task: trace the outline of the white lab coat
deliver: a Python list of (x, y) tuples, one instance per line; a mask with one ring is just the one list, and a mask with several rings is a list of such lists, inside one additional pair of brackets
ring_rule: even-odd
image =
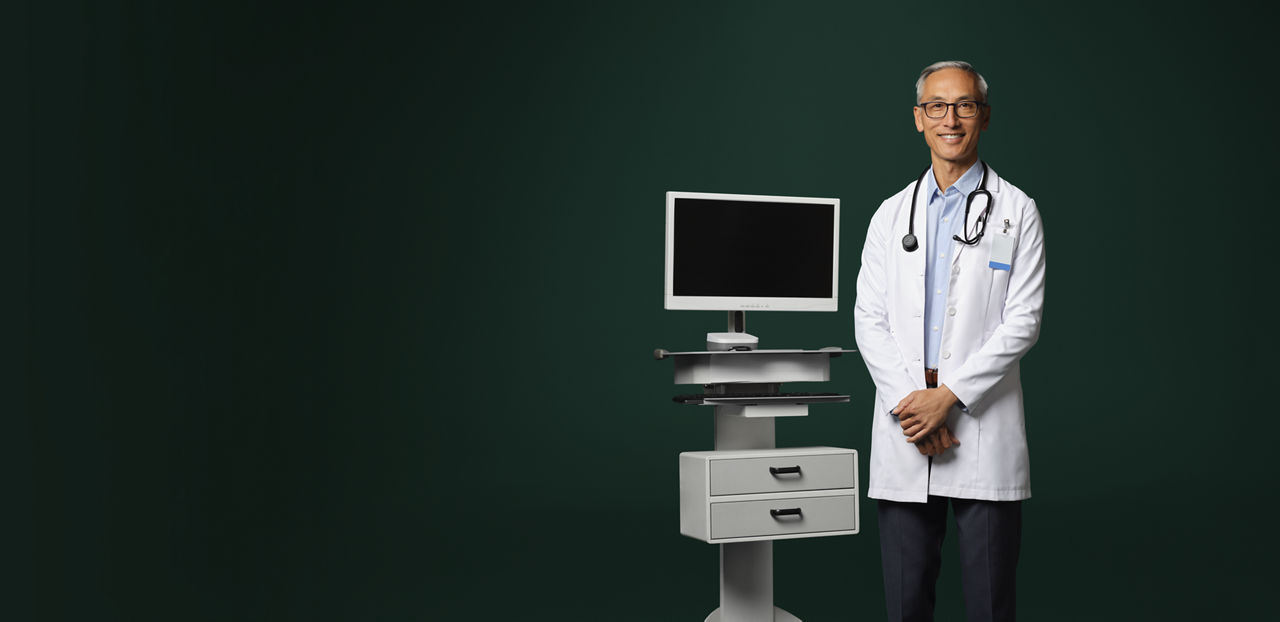
[[(888, 412), (911, 391), (924, 388), (925, 258), (939, 250), (927, 248), (927, 192), (919, 192), (914, 229), (920, 248), (908, 254), (900, 243), (907, 231), (914, 181), (879, 207), (868, 228), (857, 285), (855, 332), (857, 345), (876, 386), (868, 496), (879, 499), (924, 502), (929, 494), (961, 498), (1005, 501), (1030, 498), (1030, 479), (1019, 362), (1037, 340), (1040, 329), (1045, 281), (1045, 258), (1042, 223), (1033, 199), (990, 170), (987, 188), (995, 202), (983, 239), (974, 247), (947, 239), (952, 268), (939, 350), (939, 383), (948, 385), (966, 408), (953, 407), (947, 422), (960, 442), (931, 462), (906, 441), (897, 417)], [(1004, 231), (1007, 218), (1009, 235), (1016, 240), (1010, 271), (989, 268), (993, 240)], [(974, 201), (965, 230), (970, 231), (982, 211), (984, 199), (980, 195)]]

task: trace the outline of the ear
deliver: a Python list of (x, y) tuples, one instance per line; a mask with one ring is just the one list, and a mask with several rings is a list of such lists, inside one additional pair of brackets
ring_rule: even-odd
[(923, 110), (918, 106), (913, 107), (913, 112), (915, 124), (918, 133), (922, 133), (924, 131), (923, 116)]
[(983, 118), (981, 128), (983, 131), (987, 130), (989, 123), (991, 114), (991, 110), (990, 106), (986, 106), (983, 114)]

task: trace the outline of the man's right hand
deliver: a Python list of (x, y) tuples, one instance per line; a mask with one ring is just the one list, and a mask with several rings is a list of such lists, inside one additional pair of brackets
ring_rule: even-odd
[(917, 449), (922, 455), (931, 456), (936, 456), (955, 445), (959, 446), (960, 442), (946, 425), (942, 425), (935, 432), (921, 439), (916, 442)]

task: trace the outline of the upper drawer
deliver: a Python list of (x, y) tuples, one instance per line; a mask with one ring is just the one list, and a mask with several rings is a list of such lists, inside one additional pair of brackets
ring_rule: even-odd
[(853, 453), (841, 454), (810, 455), (710, 460), (710, 495), (725, 495), (847, 488), (856, 488), (854, 457)]

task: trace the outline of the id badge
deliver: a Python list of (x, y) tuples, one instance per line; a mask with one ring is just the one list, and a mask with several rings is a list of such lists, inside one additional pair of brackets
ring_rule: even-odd
[(989, 265), (993, 269), (1009, 271), (1011, 270), (1013, 252), (1015, 245), (1015, 240), (1013, 236), (1008, 233), (1011, 226), (1007, 220), (1005, 220), (1003, 230), (996, 233), (993, 240)]

